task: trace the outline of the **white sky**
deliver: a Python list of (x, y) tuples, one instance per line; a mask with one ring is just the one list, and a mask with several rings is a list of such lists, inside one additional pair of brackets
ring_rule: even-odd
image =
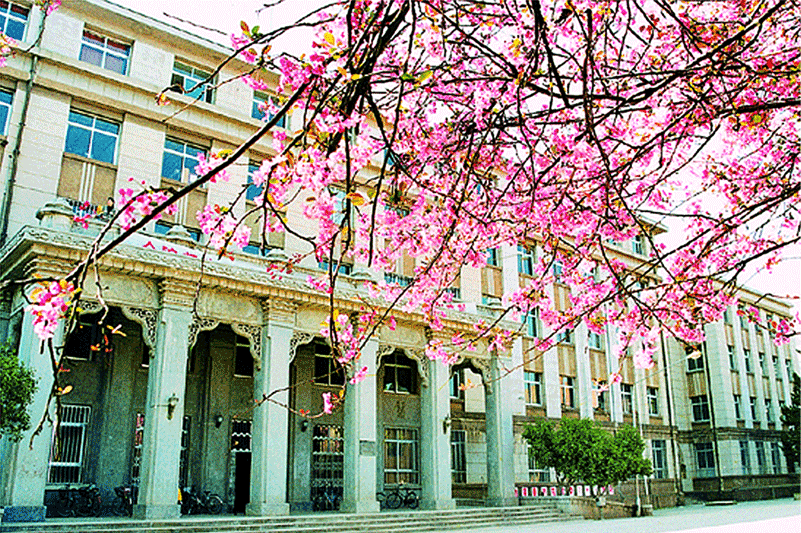
[[(167, 23), (230, 46), (230, 33), (240, 33), (240, 21), (244, 20), (252, 27), (258, 24), (264, 30), (292, 23), (304, 14), (324, 4), (324, 0), (287, 0), (278, 8), (264, 9), (258, 16), (256, 11), (264, 6), (265, 0), (112, 0), (114, 2)], [(774, 268), (771, 273), (753, 274), (754, 268), (739, 281), (760, 292), (801, 297), (801, 247), (796, 246), (785, 251), (786, 260)], [(296, 50), (309, 42), (305, 39), (299, 39), (295, 36), (294, 42), (276, 43), (275, 49), (286, 47), (300, 53)], [(198, 25), (221, 30), (225, 36), (180, 23), (174, 16)], [(801, 299), (791, 303), (797, 310), (801, 309)]]

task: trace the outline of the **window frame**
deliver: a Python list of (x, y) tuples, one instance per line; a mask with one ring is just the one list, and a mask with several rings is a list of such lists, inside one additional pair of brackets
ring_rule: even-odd
[[(85, 27), (82, 33), (81, 42), (78, 58), (81, 62), (85, 62), (106, 70), (112, 71), (124, 76), (127, 75), (130, 65), (130, 55), (132, 44), (116, 38), (110, 37), (103, 32), (91, 29)], [(84, 57), (84, 49), (92, 50), (100, 54), (100, 62), (99, 64)], [(108, 58), (110, 57), (123, 61), (123, 71), (108, 66)], [(87, 34), (96, 37), (94, 41), (87, 37)], [(125, 54), (120, 51), (121, 47), (125, 47)], [(115, 48), (110, 46), (112, 43), (119, 46)]]
[[(201, 87), (197, 87), (197, 84), (210, 77), (212, 73), (201, 68), (191, 65), (176, 58), (173, 63), (171, 74), (171, 85), (180, 85), (183, 95), (198, 101), (203, 101), (210, 104), (214, 104), (214, 90), (213, 85), (215, 84), (213, 79)], [(188, 88), (186, 83), (188, 80), (193, 82), (191, 85), (194, 89), (188, 93)], [(179, 66), (185, 68), (185, 71), (180, 71)], [(197, 91), (201, 91), (199, 94), (192, 94)]]
[[(30, 7), (16, 2), (12, 2), (8, 1), (4, 12), (0, 6), (0, 18), (4, 19), (0, 26), (0, 32), (19, 42), (23, 42), (27, 33), (28, 27), (28, 23), (30, 19)], [(22, 25), (22, 32), (17, 37), (17, 34), (12, 35), (9, 31), (9, 22), (15, 22)], [(14, 12), (12, 8), (16, 8), (25, 12), (23, 20), (19, 11)]]
[(740, 440), (739, 443), (741, 466), (742, 471), (743, 475), (752, 475), (752, 470), (750, 452), (750, 446), (749, 441), (745, 440)]
[(660, 416), (659, 403), (659, 396), (657, 387), (647, 387), (646, 389), (647, 395), (649, 416), (657, 417)]
[(735, 417), (736, 421), (744, 421), (742, 406), (742, 396), (738, 394), (733, 394), (733, 403), (735, 411)]
[(698, 477), (705, 478), (714, 477), (716, 466), (714, 454), (714, 444), (709, 441), (703, 442), (694, 443), (695, 458), (698, 469)]
[[(87, 111), (72, 109), (72, 107), (69, 111), (65, 141), (64, 152), (111, 165), (116, 165), (118, 150), (121, 124), (118, 122)], [(113, 137), (114, 140), (111, 161), (94, 157), (96, 144), (98, 137)], [(76, 142), (75, 137), (70, 141), (72, 134), (77, 131), (88, 132), (89, 136), (85, 152), (80, 152), (70, 149), (70, 145), (75, 146)], [(91, 120), (89, 125), (77, 121), (73, 115)], [(97, 127), (99, 121), (109, 127), (113, 127), (116, 131), (111, 131)]]
[[(61, 409), (61, 419), (53, 427), (46, 479), (48, 485), (53, 485), (79, 483), (83, 481), (84, 467), (87, 445), (89, 425), (91, 421), (91, 406), (82, 404), (62, 404)], [(67, 479), (66, 475), (60, 476), (54, 481), (55, 473), (54, 468), (73, 468), (76, 475)], [(69, 454), (75, 456), (72, 461), (62, 460), (56, 460), (57, 447), (62, 455)], [(76, 435), (63, 435), (71, 428), (77, 428)]]
[[(0, 135), (4, 136), (8, 136), (8, 127), (13, 110), (14, 92), (13, 90), (5, 87), (0, 87), (0, 110), (6, 114), (4, 120), (0, 121)], [(7, 96), (9, 101), (7, 102), (3, 101), (3, 95)]]
[[(419, 485), (420, 479), (419, 438), (419, 432), (418, 428), (398, 427), (385, 427), (384, 432), (384, 486), (395, 486), (403, 484)], [(403, 445), (411, 446), (412, 450), (410, 458), (413, 463), (410, 468), (403, 468), (401, 464), (402, 454), (401, 452)], [(395, 457), (395, 468), (390, 467), (390, 457)], [(394, 444), (396, 453), (390, 454), (391, 444)], [(389, 481), (391, 475), (395, 476), (395, 481)], [(395, 431), (395, 436), (391, 438), (390, 433)]]
[[(236, 334), (235, 345), (233, 376), (236, 378), (253, 378), (255, 367), (250, 348), (250, 340), (246, 337)], [(246, 373), (239, 372), (243, 369)]]
[[(263, 111), (260, 105), (269, 103), (278, 106), (280, 103), (280, 99), (277, 95), (260, 91), (254, 90), (253, 94), (251, 110), (251, 118), (252, 118), (262, 121), (269, 121), (275, 116), (268, 111)], [(285, 114), (275, 125), (282, 128), (287, 128), (287, 123), (288, 115)]]
[[(169, 135), (166, 135), (162, 155), (162, 166), (160, 174), (161, 178), (179, 183), (187, 184), (195, 181), (199, 177), (194, 174), (195, 169), (199, 164), (199, 154), (188, 154), (186, 149), (191, 148), (202, 153), (204, 157), (208, 157), (209, 153), (209, 149), (190, 141)], [(167, 154), (181, 158), (180, 173), (178, 179), (165, 175), (165, 162)], [(182, 145), (182, 153), (168, 146), (169, 142)], [(187, 159), (196, 162), (191, 168), (187, 166)], [(186, 181), (183, 179), (186, 173)]]
[(542, 392), (543, 378), (543, 373), (539, 372), (534, 372), (524, 371), (524, 392), (525, 404), (530, 406), (541, 407), (544, 405)]
[[(404, 395), (415, 395), (418, 393), (417, 366), (417, 362), (397, 350), (382, 359), (381, 364), (383, 371), (382, 390), (384, 393)], [(409, 376), (409, 391), (399, 390), (399, 382), (398, 373), (400, 369), (408, 370)], [(390, 375), (395, 381), (389, 381)]]
[(705, 423), (710, 422), (710, 416), (709, 399), (707, 395), (703, 394), (690, 397), (692, 416), (692, 423)]
[(464, 400), (464, 391), (461, 387), (464, 382), (464, 370), (460, 368), (453, 369), (449, 380), (449, 398), (452, 400), (459, 401)]
[(519, 275), (533, 276), (536, 257), (536, 251), (528, 246), (520, 244), (517, 245), (518, 273)]
[[(321, 341), (313, 342), (313, 348), (314, 364), (312, 376), (313, 385), (331, 387), (340, 387), (344, 385), (345, 381), (345, 373), (344, 369), (334, 358), (328, 344)], [(317, 372), (322, 370), (323, 360), (325, 360), (326, 371), (321, 373)]]
[[(703, 371), (705, 367), (704, 357), (704, 353), (701, 346), (697, 346), (689, 347), (685, 348), (687, 364), (687, 373), (691, 373)], [(701, 355), (695, 358), (690, 356), (696, 352)]]
[(575, 381), (574, 376), (560, 375), (560, 399), (561, 407), (567, 409), (576, 409), (575, 386)]
[(531, 445), (526, 441), (527, 469), (529, 483), (550, 483), (550, 469), (546, 468), (538, 468), (536, 462)]
[(633, 385), (626, 383), (620, 383), (621, 399), (621, 406), (623, 414), (633, 415)]
[(737, 359), (734, 345), (727, 345), (727, 353), (729, 361), (729, 369), (732, 371), (739, 371), (739, 367), (737, 363)]
[(667, 462), (667, 450), (666, 441), (663, 439), (653, 439), (651, 442), (651, 446), (653, 469), (653, 479), (666, 479), (668, 475)]
[(467, 483), (466, 445), (466, 431), (462, 430), (451, 430), (450, 438), (451, 452), (451, 467), (452, 483)]
[(767, 454), (766, 456), (764, 441), (756, 440), (755, 444), (757, 463), (757, 467), (759, 475), (764, 475), (768, 473), (767, 460)]

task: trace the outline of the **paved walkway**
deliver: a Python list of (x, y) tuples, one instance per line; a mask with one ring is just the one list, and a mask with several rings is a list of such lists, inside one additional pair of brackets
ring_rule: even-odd
[(775, 500), (741, 503), (729, 506), (709, 506), (697, 505), (657, 510), (652, 517), (629, 518), (597, 521), (593, 520), (573, 521), (566, 523), (498, 527), (494, 528), (464, 530), (460, 533), (597, 533), (671, 533), (675, 532), (690, 533), (801, 533), (801, 502), (790, 499)]

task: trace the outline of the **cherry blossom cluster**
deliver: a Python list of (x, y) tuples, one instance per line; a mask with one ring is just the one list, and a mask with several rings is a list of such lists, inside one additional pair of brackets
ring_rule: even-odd
[(33, 290), (30, 296), (31, 304), (25, 309), (33, 315), (33, 326), (35, 334), (43, 341), (53, 337), (58, 326), (59, 321), (65, 317), (70, 307), (72, 300), (78, 291), (72, 283), (64, 280), (59, 280), (41, 284)]

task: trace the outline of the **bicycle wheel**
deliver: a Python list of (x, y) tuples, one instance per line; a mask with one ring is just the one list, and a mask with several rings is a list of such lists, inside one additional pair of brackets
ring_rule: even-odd
[(56, 516), (61, 517), (73, 517), (75, 514), (73, 508), (72, 500), (68, 497), (61, 496), (55, 503), (53, 512)]
[(403, 504), (403, 500), (398, 492), (394, 492), (387, 495), (386, 500), (385, 499), (387, 508), (392, 509), (397, 509)]
[(224, 504), (220, 497), (215, 494), (213, 494), (207, 497), (206, 506), (208, 513), (216, 515), (221, 514), (224, 508)]
[(404, 498), (404, 502), (407, 507), (411, 509), (416, 509), (419, 505), (419, 499), (416, 493), (412, 491), (409, 491)]
[(118, 497), (113, 503), (111, 507), (111, 512), (113, 516), (121, 517), (128, 516), (128, 509), (127, 502), (122, 498)]
[(386, 497), (384, 493), (380, 492), (379, 492), (377, 493), (376, 494), (376, 500), (379, 504), (380, 509), (384, 509), (387, 508), (386, 503)]

